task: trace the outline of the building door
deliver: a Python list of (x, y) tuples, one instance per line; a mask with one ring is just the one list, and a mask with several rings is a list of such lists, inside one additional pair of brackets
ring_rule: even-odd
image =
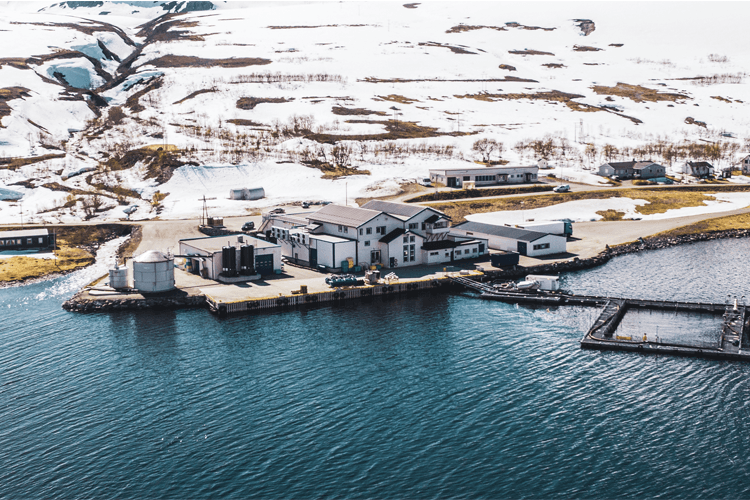
[(484, 244), (479, 244), (478, 247), (478, 252), (480, 255), (484, 254), (485, 250), (485, 248)]
[(458, 187), (457, 178), (453, 177), (448, 177), (447, 180), (447, 187)]
[(381, 251), (379, 250), (374, 250), (372, 251), (371, 252), (371, 264), (377, 264), (381, 262)]
[(316, 268), (317, 266), (317, 249), (310, 248), (309, 253), (309, 257), (310, 263), (309, 261), (310, 267)]
[(273, 274), (273, 255), (256, 255), (255, 260), (255, 269), (258, 274), (263, 275)]
[(518, 243), (517, 241), (517, 249), (519, 254), (525, 256), (527, 255), (527, 244), (528, 243), (519, 241)]

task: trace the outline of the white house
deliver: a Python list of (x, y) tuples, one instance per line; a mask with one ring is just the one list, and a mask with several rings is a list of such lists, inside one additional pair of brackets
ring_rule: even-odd
[(348, 268), (350, 262), (363, 267), (375, 265), (391, 268), (424, 264), (435, 264), (470, 258), (475, 258), (488, 252), (487, 241), (482, 239), (450, 236), (449, 232), (450, 220), (444, 213), (426, 207), (389, 202), (371, 201), (362, 208), (328, 205), (313, 213), (304, 215), (305, 221), (297, 216), (268, 216), (260, 230), (270, 230), (270, 235), (277, 239), (285, 257), (303, 265), (331, 269)]
[(740, 161), (740, 168), (743, 174), (750, 174), (750, 155), (749, 155), (745, 157)]
[(489, 248), (498, 250), (515, 251), (525, 256), (534, 257), (562, 253), (566, 253), (567, 237), (559, 235), (550, 234), (502, 225), (489, 224), (467, 221), (451, 228), (450, 233), (457, 236), (488, 239)]

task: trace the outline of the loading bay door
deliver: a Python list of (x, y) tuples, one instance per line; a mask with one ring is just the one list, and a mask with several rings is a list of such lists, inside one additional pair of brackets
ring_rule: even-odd
[(255, 264), (256, 272), (261, 275), (273, 274), (273, 255), (256, 255), (255, 260)]

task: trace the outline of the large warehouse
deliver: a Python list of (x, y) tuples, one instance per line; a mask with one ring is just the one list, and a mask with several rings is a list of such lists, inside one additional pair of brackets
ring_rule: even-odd
[[(230, 281), (241, 280), (243, 275), (248, 276), (269, 275), (281, 270), (281, 249), (280, 245), (272, 243), (245, 235), (234, 234), (210, 237), (179, 240), (179, 255), (186, 259), (185, 268), (190, 271), (205, 278), (222, 281)], [(225, 249), (227, 249), (226, 255), (233, 257), (233, 263), (225, 260)]]
[(472, 183), (476, 186), (505, 185), (509, 184), (530, 183), (537, 181), (539, 166), (493, 166), (491, 167), (465, 167), (442, 169), (429, 169), (430, 179), (433, 183), (438, 183), (450, 187), (462, 187), (464, 183)]
[(457, 236), (481, 238), (487, 239), (491, 249), (517, 252), (522, 255), (532, 257), (562, 253), (566, 252), (567, 238), (563, 236), (523, 229), (502, 225), (488, 224), (468, 221), (452, 227), (450, 231)]

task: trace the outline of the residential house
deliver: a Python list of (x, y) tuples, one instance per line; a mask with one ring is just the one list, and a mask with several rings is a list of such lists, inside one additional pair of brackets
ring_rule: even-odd
[(646, 179), (666, 176), (666, 169), (665, 167), (650, 161), (640, 162), (633, 161), (626, 162), (610, 162), (600, 166), (598, 170), (599, 175), (605, 177), (617, 176), (622, 179)]
[(680, 169), (680, 172), (684, 174), (690, 175), (695, 177), (702, 178), (706, 177), (714, 173), (714, 167), (710, 163), (703, 161), (699, 161), (695, 162), (691, 161), (687, 161)]
[(750, 174), (750, 155), (749, 155), (745, 157), (740, 161), (740, 169), (743, 174)]

